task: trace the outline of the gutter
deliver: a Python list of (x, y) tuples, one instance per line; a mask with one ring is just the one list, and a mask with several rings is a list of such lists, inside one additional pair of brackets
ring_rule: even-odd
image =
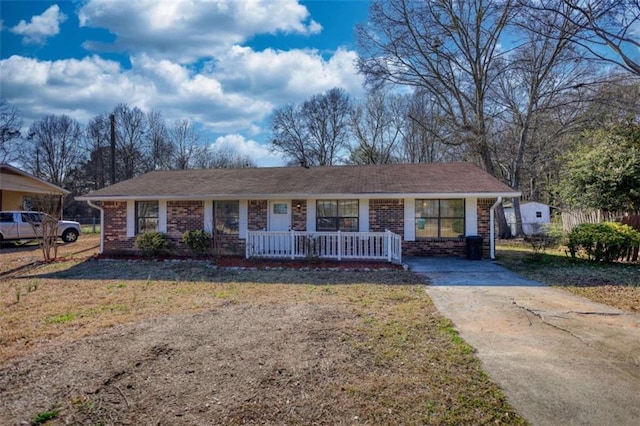
[(495, 209), (501, 204), (503, 200), (502, 196), (498, 196), (496, 202), (491, 206), (490, 211), (490, 259), (495, 261), (495, 218), (494, 220), (495, 214)]
[(104, 209), (101, 207), (95, 204), (90, 200), (86, 200), (88, 205), (91, 207), (98, 209), (100, 212), (100, 247), (99, 254), (102, 254), (104, 251)]

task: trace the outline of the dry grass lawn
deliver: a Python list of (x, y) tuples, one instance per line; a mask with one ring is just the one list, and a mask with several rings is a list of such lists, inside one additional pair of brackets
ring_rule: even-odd
[(40, 266), (3, 279), (0, 284), (0, 417), (9, 424), (50, 420), (50, 424), (524, 424), (524, 420), (514, 412), (497, 386), (483, 373), (472, 349), (457, 336), (449, 321), (440, 315), (413, 274), (402, 271), (375, 272), (329, 271), (234, 271), (214, 269), (203, 262), (173, 262), (85, 261), (80, 259)]
[(497, 248), (497, 261), (506, 267), (527, 277), (554, 286), (559, 287), (592, 300), (632, 312), (640, 312), (640, 264), (601, 264), (567, 257), (563, 248), (549, 249), (543, 256), (535, 256), (529, 246), (520, 244), (500, 244)]

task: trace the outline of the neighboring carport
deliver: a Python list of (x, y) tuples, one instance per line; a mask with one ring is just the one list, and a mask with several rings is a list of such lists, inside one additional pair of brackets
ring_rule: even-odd
[(21, 210), (25, 196), (42, 195), (56, 195), (63, 197), (71, 192), (34, 176), (15, 167), (5, 164), (0, 164), (0, 210)]

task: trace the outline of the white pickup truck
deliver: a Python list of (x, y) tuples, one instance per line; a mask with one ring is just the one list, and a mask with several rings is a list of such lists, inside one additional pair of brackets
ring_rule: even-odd
[[(46, 213), (27, 211), (2, 211), (0, 214), (0, 245), (5, 241), (20, 241), (33, 240), (42, 236), (38, 230)], [(75, 242), (80, 234), (80, 223), (73, 221), (57, 220), (56, 236), (62, 239), (63, 243), (70, 243)]]

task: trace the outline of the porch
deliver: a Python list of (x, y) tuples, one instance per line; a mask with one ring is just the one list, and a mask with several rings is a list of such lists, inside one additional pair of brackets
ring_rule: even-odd
[(384, 232), (322, 232), (288, 231), (281, 232), (265, 231), (247, 231), (246, 246), (246, 258), (287, 258), (291, 259), (302, 258), (317, 258), (343, 260), (382, 260), (398, 264), (402, 261), (402, 237), (388, 230)]

